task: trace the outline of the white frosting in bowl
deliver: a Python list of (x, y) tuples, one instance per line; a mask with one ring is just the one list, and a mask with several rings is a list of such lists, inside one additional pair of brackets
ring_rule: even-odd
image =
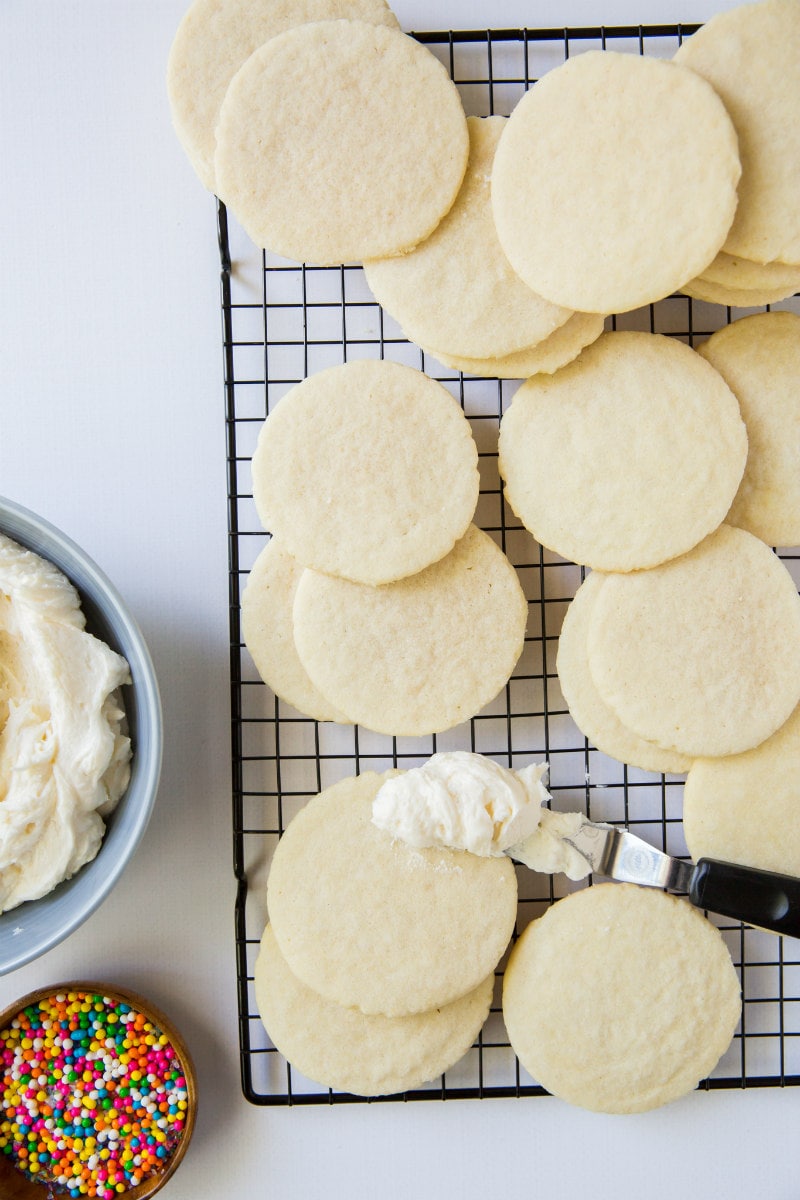
[(128, 783), (131, 748), (124, 730), (124, 714), (118, 689), (130, 679), (127, 661), (85, 630), (85, 619), (76, 589), (54, 565), (0, 533), (0, 912), (45, 895), (96, 856), (105, 830), (104, 818), (113, 810)]

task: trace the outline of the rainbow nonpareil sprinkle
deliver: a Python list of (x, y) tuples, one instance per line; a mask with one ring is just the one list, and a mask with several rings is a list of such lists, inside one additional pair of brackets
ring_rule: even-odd
[(188, 1099), (182, 1064), (169, 1039), (145, 1015), (129, 1005), (103, 995), (72, 991), (58, 993), (23, 1009), (0, 1034), (0, 1068), (3, 1072), (0, 1105), (0, 1149), (27, 1175), (70, 1197), (115, 1198), (162, 1170), (177, 1147), (185, 1127)]

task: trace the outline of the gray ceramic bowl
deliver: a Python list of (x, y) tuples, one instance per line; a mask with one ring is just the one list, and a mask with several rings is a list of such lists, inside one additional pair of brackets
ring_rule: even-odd
[(87, 621), (87, 629), (128, 659), (133, 684), (124, 686), (123, 695), (133, 749), (130, 784), (107, 822), (105, 837), (96, 858), (42, 899), (26, 902), (0, 915), (0, 975), (20, 967), (58, 944), (90, 916), (112, 889), (131, 858), (147, 826), (157, 791), (162, 753), (162, 721), (159, 694), (150, 656), (139, 630), (115, 588), (97, 566), (74, 542), (46, 521), (13, 502), (0, 497), (0, 532), (54, 563), (78, 589)]

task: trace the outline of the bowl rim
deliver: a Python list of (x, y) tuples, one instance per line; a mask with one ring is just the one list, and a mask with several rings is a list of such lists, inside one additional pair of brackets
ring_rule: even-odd
[[(167, 1036), (179, 1060), (186, 1084), (187, 1102), (184, 1128), (173, 1152), (165, 1161), (162, 1169), (120, 1195), (120, 1200), (148, 1200), (158, 1192), (173, 1175), (184, 1158), (195, 1129), (198, 1104), (197, 1072), (192, 1055), (184, 1038), (172, 1019), (142, 994), (123, 986), (79, 979), (38, 987), (5, 1006), (0, 1013), (0, 1031), (6, 1029), (16, 1016), (26, 1008), (43, 1000), (62, 993), (79, 992), (94, 994), (127, 1004), (134, 1009), (141, 1012)], [(38, 1194), (39, 1184), (30, 1179), (31, 1194)], [(9, 1162), (11, 1170), (18, 1170)]]
[[(0, 495), (0, 532), (53, 563), (76, 587), (83, 603), (87, 600), (96, 606), (95, 596), (102, 596), (113, 612), (113, 619), (106, 616), (106, 623), (113, 626), (117, 651), (125, 655), (130, 669), (136, 713), (136, 744), (131, 766), (131, 779), (119, 802), (133, 794), (139, 803), (130, 806), (135, 816), (129, 823), (125, 854), (110, 857), (90, 896), (83, 898), (77, 914), (71, 912), (52, 922), (52, 927), (33, 944), (27, 943), (0, 963), (0, 977), (34, 960), (61, 942), (84, 923), (106, 899), (130, 861), (146, 830), (156, 799), (163, 755), (163, 717), (159, 689), (151, 657), (139, 627), (118, 590), (92, 558), (71, 538), (50, 522), (14, 501)], [(72, 876), (75, 880), (98, 859), (109, 834), (108, 827), (97, 856)], [(38, 904), (37, 899), (7, 910), (8, 915), (18, 912), (22, 918), (26, 904)]]

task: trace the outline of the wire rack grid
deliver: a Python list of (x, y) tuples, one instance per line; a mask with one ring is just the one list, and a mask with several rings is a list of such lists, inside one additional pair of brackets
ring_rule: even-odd
[[(582, 569), (537, 546), (504, 503), (497, 465), (498, 423), (519, 384), (451, 372), (411, 343), (373, 298), (359, 266), (316, 269), (258, 252), (219, 203), (228, 483), (234, 868), (237, 882), (235, 921), (239, 1004), (242, 1088), (247, 1100), (258, 1105), (349, 1103), (361, 1098), (323, 1088), (299, 1075), (273, 1047), (258, 1018), (253, 989), (254, 964), (266, 918), (265, 883), (272, 852), (287, 823), (312, 795), (348, 774), (417, 765), (438, 750), (465, 749), (487, 754), (510, 767), (547, 759), (555, 808), (585, 810), (593, 819), (620, 823), (672, 855), (687, 856), (681, 825), (682, 780), (625, 767), (594, 750), (572, 723), (555, 674), (555, 648), (565, 609), (583, 577)], [(240, 597), (249, 570), (268, 537), (258, 521), (252, 498), (250, 462), (262, 422), (283, 394), (309, 374), (352, 358), (387, 358), (425, 370), (453, 393), (469, 419), (480, 451), (481, 493), (475, 521), (494, 537), (516, 567), (530, 603), (524, 655), (500, 696), (472, 720), (450, 732), (425, 738), (394, 738), (309, 720), (275, 697), (260, 680), (240, 637)], [(669, 58), (694, 25), (548, 30), (457, 31), (416, 35), (443, 61), (458, 86), (468, 115), (509, 114), (526, 88), (568, 56), (599, 47)], [(711, 1089), (800, 1084), (800, 945), (748, 927), (717, 921), (742, 979), (743, 1017), (731, 1047), (703, 1087)], [(445, 1076), (403, 1099), (479, 1098), (542, 1095), (544, 1089), (520, 1067), (509, 1044), (499, 1005), (502, 962), (490, 1017), (470, 1053)], [(695, 345), (739, 313), (677, 296), (608, 321), (609, 327), (658, 331)], [(520, 869), (518, 931), (576, 884)], [(784, 551), (781, 558), (800, 581), (799, 555)], [(797, 297), (778, 306), (800, 311)]]

